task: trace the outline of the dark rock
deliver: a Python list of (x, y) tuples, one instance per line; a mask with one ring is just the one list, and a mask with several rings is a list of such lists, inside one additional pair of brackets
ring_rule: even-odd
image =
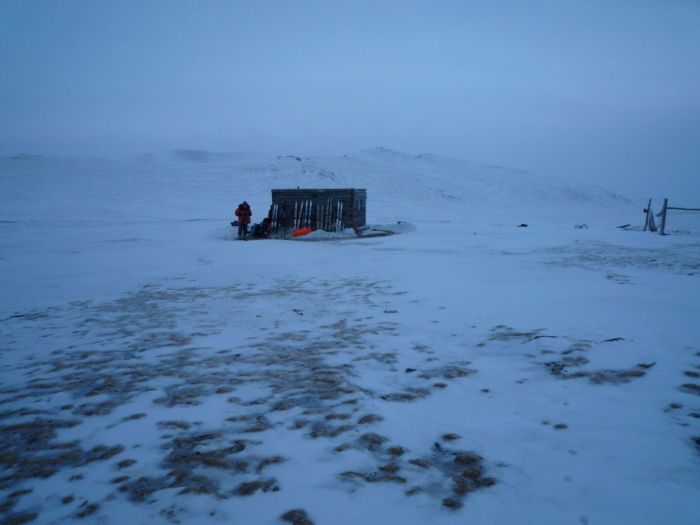
[(118, 469), (122, 469), (127, 468), (137, 463), (137, 460), (131, 459), (125, 459), (116, 464)]
[(99, 508), (99, 504), (95, 503), (89, 503), (89, 504), (82, 506), (82, 510), (77, 514), (77, 517), (82, 518), (84, 518), (95, 513)]
[(684, 392), (700, 396), (700, 385), (696, 384), (688, 383), (687, 384), (683, 384), (680, 388)]
[(296, 407), (296, 403), (295, 403), (291, 401), (285, 401), (287, 400), (283, 401), (280, 401), (274, 404), (271, 409), (273, 411), (286, 411)]
[(74, 415), (95, 416), (107, 415), (111, 413), (117, 405), (114, 401), (109, 400), (101, 403), (85, 403), (78, 406), (73, 412)]
[(347, 471), (340, 474), (340, 476), (346, 479), (359, 478), (369, 483), (385, 482), (406, 483), (406, 478), (389, 473), (383, 473), (371, 472), (367, 473), (352, 471)]
[(461, 483), (456, 483), (453, 488), (454, 492), (459, 495), (462, 496), (466, 495), (470, 490), (470, 488), (468, 484), (463, 482)]
[(187, 430), (191, 427), (190, 423), (183, 421), (162, 421), (157, 423), (160, 429), (169, 429), (173, 428), (174, 429)]
[(448, 508), (455, 509), (460, 508), (462, 505), (462, 501), (456, 498), (444, 498), (442, 501), (443, 506), (447, 507)]
[(146, 500), (149, 496), (155, 492), (172, 486), (172, 484), (166, 477), (152, 478), (143, 476), (131, 482), (122, 484), (118, 490), (124, 493), (129, 493), (129, 496), (132, 501), (141, 502)]
[(97, 445), (91, 449), (91, 451), (87, 453), (82, 463), (85, 464), (95, 461), (104, 461), (111, 458), (116, 455), (120, 454), (125, 448), (121, 445), (117, 445), (113, 447), (109, 447), (104, 445)]
[(21, 525), (35, 520), (38, 516), (38, 514), (34, 512), (26, 512), (28, 513), (16, 514), (9, 516), (3, 521), (3, 525)]
[(496, 479), (495, 479), (491, 477), (486, 477), (478, 481), (478, 483), (482, 486), (486, 487), (490, 487), (496, 484)]
[(393, 462), (379, 467), (379, 471), (380, 470), (387, 473), (393, 474), (399, 471), (400, 469), (399, 465)]
[(361, 435), (359, 439), (360, 443), (369, 450), (375, 450), (379, 448), (383, 443), (387, 441), (387, 438), (378, 434), (374, 433), (366, 433)]
[(327, 437), (336, 437), (343, 433), (347, 432), (353, 429), (354, 427), (350, 425), (341, 425), (337, 427), (333, 427), (322, 425), (309, 432), (309, 436), (312, 438)]
[(398, 392), (382, 395), (381, 394), (380, 398), (387, 401), (396, 402), (406, 402), (427, 397), (430, 393), (427, 389), (421, 388), (408, 388), (402, 392)]
[(110, 482), (114, 484), (118, 484), (128, 480), (130, 479), (130, 476), (123, 475), (111, 479)]
[(193, 475), (189, 474), (184, 484), (184, 488), (178, 494), (216, 494), (219, 488), (219, 484), (217, 481), (201, 476)]
[(279, 487), (275, 479), (270, 479), (266, 480), (253, 480), (255, 481), (241, 483), (236, 489), (236, 493), (243, 496), (251, 495), (260, 490), (264, 492), (273, 491), (278, 491)]
[(351, 414), (333, 413), (332, 413), (325, 416), (326, 421), (327, 420), (346, 420), (352, 418)]
[(133, 414), (124, 418), (123, 417), (123, 421), (127, 421), (136, 420), (146, 417), (146, 414), (144, 413), (135, 413), (137, 414)]
[(281, 517), (282, 520), (291, 523), (291, 525), (314, 525), (314, 523), (303, 509), (292, 509), (292, 510), (285, 512)]
[(463, 475), (467, 478), (473, 480), (477, 480), (482, 476), (483, 472), (483, 468), (479, 465), (475, 464), (470, 466), (463, 471)]
[(33, 489), (30, 489), (26, 488), (24, 489), (20, 489), (15, 491), (10, 494), (9, 493), (9, 498), (15, 499), (31, 493), (33, 492)]
[(268, 466), (275, 464), (279, 464), (285, 462), (287, 458), (277, 455), (271, 457), (262, 459), (256, 468), (256, 472), (260, 473)]
[(458, 453), (455, 457), (454, 462), (460, 465), (468, 465), (476, 463), (479, 463), (482, 459), (480, 456), (472, 453)]
[(424, 469), (429, 469), (432, 465), (429, 461), (424, 459), (419, 458), (415, 458), (408, 461), (409, 463)]
[(700, 436), (695, 436), (690, 439), (698, 451), (699, 453), (700, 451)]

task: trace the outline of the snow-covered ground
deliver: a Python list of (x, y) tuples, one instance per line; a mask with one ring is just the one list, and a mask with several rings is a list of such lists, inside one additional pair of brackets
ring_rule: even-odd
[[(0, 513), (8, 523), (65, 523), (80, 518), (86, 523), (285, 523), (347, 524), (698, 523), (700, 501), (700, 237), (661, 236), (616, 228), (623, 223), (641, 224), (642, 205), (601, 189), (580, 187), (518, 171), (423, 155), (414, 157), (379, 149), (339, 158), (208, 154), (183, 150), (175, 158), (110, 161), (91, 159), (0, 158)], [(415, 227), (390, 237), (305, 242), (281, 241), (232, 242), (231, 214), (238, 201), (249, 200), (257, 221), (266, 213), (271, 187), (367, 187), (369, 223), (408, 222)]]

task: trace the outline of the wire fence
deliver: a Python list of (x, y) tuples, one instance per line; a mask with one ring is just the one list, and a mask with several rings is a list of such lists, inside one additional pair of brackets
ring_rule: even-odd
[(644, 210), (645, 216), (645, 220), (644, 231), (657, 232), (662, 235), (674, 234), (675, 235), (700, 235), (700, 208), (693, 208), (669, 206), (668, 199), (665, 198), (660, 212), (655, 214), (652, 208), (652, 202), (650, 198), (647, 206)]
[(665, 226), (661, 234), (700, 234), (700, 209), (689, 209), (668, 207), (666, 210)]

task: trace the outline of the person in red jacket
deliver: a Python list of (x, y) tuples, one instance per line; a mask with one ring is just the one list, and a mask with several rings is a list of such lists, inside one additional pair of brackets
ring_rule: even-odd
[(248, 231), (248, 224), (250, 224), (252, 215), (252, 211), (250, 207), (246, 201), (243, 201), (238, 207), (235, 212), (235, 214), (238, 219), (238, 239), (246, 240)]

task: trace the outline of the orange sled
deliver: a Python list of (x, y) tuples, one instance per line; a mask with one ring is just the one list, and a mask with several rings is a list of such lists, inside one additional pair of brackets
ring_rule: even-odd
[(313, 231), (311, 228), (301, 228), (293, 231), (292, 232), (293, 237), (298, 237), (309, 234)]

